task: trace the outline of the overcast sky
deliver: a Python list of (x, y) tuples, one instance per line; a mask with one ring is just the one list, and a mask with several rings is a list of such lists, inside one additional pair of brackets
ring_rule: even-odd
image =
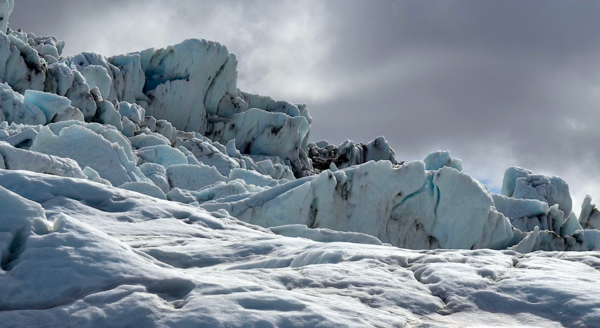
[(424, 1), (362, 0), (295, 1), (103, 0), (17, 0), (9, 26), (40, 35), (55, 35), (67, 42), (65, 53), (74, 54), (84, 51), (96, 51), (109, 55), (174, 44), (188, 38), (203, 38), (221, 42), (239, 57), (240, 89), (289, 101), (307, 103), (313, 117), (311, 139), (341, 143), (345, 138), (365, 143), (380, 135), (386, 136), (400, 160), (422, 159), (430, 152), (438, 149), (451, 151), (454, 157), (463, 159), (465, 171), (486, 183), (493, 191), (500, 188), (504, 171), (509, 166), (518, 165), (541, 173), (561, 176), (569, 182), (577, 214), (586, 193), (600, 200), (600, 1)]

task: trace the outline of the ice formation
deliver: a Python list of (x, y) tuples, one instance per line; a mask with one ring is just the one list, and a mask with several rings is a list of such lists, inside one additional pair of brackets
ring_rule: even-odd
[[(221, 211), (211, 213), (193, 206), (157, 199), (134, 192), (85, 180), (24, 171), (0, 170), (0, 203), (3, 215), (0, 225), (0, 321), (4, 327), (41, 327), (45, 326), (110, 327), (146, 326), (183, 327), (195, 326), (218, 327), (472, 327), (594, 327), (600, 325), (600, 279), (597, 274), (600, 262), (596, 252), (538, 252), (524, 255), (512, 250), (453, 250), (414, 251), (383, 245), (373, 236), (288, 225), (268, 230), (244, 223)], [(525, 252), (531, 249), (536, 239), (530, 237), (515, 250)]]
[(587, 251), (600, 250), (600, 213), (588, 195), (578, 217), (574, 212), (569, 189), (564, 179), (538, 174), (516, 166), (506, 170), (501, 194), (494, 194), (463, 170), (462, 162), (447, 151), (434, 151), (422, 161), (399, 161), (384, 136), (365, 144), (348, 140), (338, 146), (325, 141), (309, 142), (312, 119), (306, 106), (243, 92), (237, 88), (237, 59), (223, 44), (204, 40), (188, 40), (173, 46), (108, 57), (93, 52), (63, 57), (64, 41), (9, 29), (7, 20), (14, 6), (13, 0), (0, 0), (0, 243), (0, 322), (6, 326), (96, 326), (335, 327), (458, 327), (501, 321), (514, 326), (534, 323), (544, 327), (591, 327), (600, 325), (597, 269), (600, 263), (594, 253), (547, 253), (535, 251)]
[(517, 167), (513, 167), (506, 170), (503, 182), (502, 191), (502, 195), (519, 199), (536, 199), (546, 203), (551, 206), (557, 204), (564, 213), (570, 213), (572, 209), (572, 201), (570, 196), (568, 184), (562, 179), (554, 176), (550, 177), (534, 173), (525, 169)]
[(318, 170), (330, 170), (332, 163), (336, 169), (341, 169), (365, 163), (369, 161), (389, 160), (393, 164), (397, 164), (394, 151), (390, 147), (388, 141), (383, 137), (379, 137), (366, 144), (357, 144), (353, 141), (347, 140), (339, 146), (331, 145), (326, 141), (322, 141), (308, 144), (309, 154), (314, 167)]
[(311, 228), (324, 228), (365, 233), (378, 237), (382, 241), (397, 246), (416, 249), (445, 248), (500, 248), (509, 244), (513, 238), (510, 222), (495, 210), (490, 195), (472, 178), (453, 169), (444, 169), (434, 172), (425, 170), (423, 162), (417, 161), (394, 167), (389, 161), (368, 163), (335, 172), (325, 171), (318, 175), (278, 186), (265, 192), (212, 201), (202, 204), (203, 208), (212, 211), (224, 209), (236, 217), (247, 222), (267, 227), (292, 224), (304, 224)]
[[(540, 229), (534, 249), (576, 249), (596, 246), (583, 241), (587, 228), (597, 229), (593, 210), (584, 209), (579, 219), (573, 213), (568, 186), (563, 179), (536, 174), (521, 168), (509, 168), (506, 172), (501, 195), (490, 194), (485, 187), (462, 171), (462, 162), (445, 151), (433, 152), (421, 162), (398, 162), (386, 139), (381, 136), (366, 144), (347, 141), (337, 147), (325, 141), (308, 143), (311, 119), (306, 106), (246, 93), (237, 89), (236, 57), (219, 43), (203, 40), (188, 40), (173, 46), (108, 57), (97, 53), (62, 56), (63, 42), (54, 37), (42, 37), (7, 28), (0, 46), (0, 59), (3, 58), (0, 139), (2, 143), (3, 169), (14, 169), (81, 178), (213, 210), (224, 210), (239, 219), (266, 227), (297, 224), (372, 235), (386, 243), (407, 248), (504, 248), (516, 245), (536, 229)], [(14, 3), (3, 1), (3, 15), (8, 17)]]

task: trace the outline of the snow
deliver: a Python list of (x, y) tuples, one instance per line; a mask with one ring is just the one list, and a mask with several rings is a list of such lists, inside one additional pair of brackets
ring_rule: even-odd
[[(275, 235), (266, 230), (247, 225), (221, 212), (211, 214), (202, 210), (83, 180), (14, 171), (0, 171), (0, 202), (14, 220), (1, 216), (0, 231), (15, 238), (15, 231), (22, 231), (15, 248), (5, 251), (3, 258), (12, 258), (1, 272), (0, 318), (5, 326), (60, 326), (66, 323), (80, 327), (141, 325), (174, 327), (196, 325), (222, 326), (369, 327), (475, 327), (479, 326), (544, 327), (588, 327), (600, 324), (600, 316), (595, 310), (600, 304), (599, 278), (595, 272), (600, 263), (597, 253), (573, 253), (539, 252), (523, 255), (513, 251), (469, 250), (412, 251), (388, 246), (335, 242), (324, 242)], [(292, 231), (310, 231), (301, 227), (292, 227)]]

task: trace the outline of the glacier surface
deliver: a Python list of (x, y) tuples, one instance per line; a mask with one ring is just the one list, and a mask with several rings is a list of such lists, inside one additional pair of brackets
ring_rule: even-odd
[(2, 243), (0, 279), (0, 321), (4, 327), (40, 327), (44, 326), (113, 327), (145, 326), (154, 327), (548, 327), (593, 327), (600, 324), (599, 255), (588, 252), (539, 252), (524, 254), (511, 250), (409, 250), (386, 245), (369, 235), (287, 225), (269, 230), (239, 221), (223, 211), (211, 212), (196, 207), (150, 197), (138, 193), (85, 180), (24, 171), (2, 170), (0, 174), (0, 204), (3, 210), (0, 233)]
[(107, 57), (94, 51), (63, 57), (64, 41), (8, 28), (8, 19), (14, 7), (14, 0), (0, 0), (0, 297), (0, 324), (4, 327), (419, 327), (599, 327), (600, 212), (587, 196), (577, 216), (566, 180), (516, 167), (506, 169), (501, 194), (495, 194), (463, 170), (463, 163), (446, 151), (434, 151), (423, 160), (400, 161), (384, 136), (365, 143), (348, 140), (339, 145), (309, 141), (312, 118), (306, 105), (243, 92), (237, 88), (237, 58), (218, 42), (191, 39), (175, 45)]

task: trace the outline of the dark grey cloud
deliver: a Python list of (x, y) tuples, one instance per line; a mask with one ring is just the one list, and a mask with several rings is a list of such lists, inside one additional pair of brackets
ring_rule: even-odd
[(9, 26), (41, 34), (54, 34), (67, 41), (67, 54), (93, 50), (110, 54), (168, 45), (193, 37), (220, 41), (238, 55), (241, 89), (292, 101), (308, 103), (314, 118), (311, 137), (338, 143), (348, 138), (365, 142), (379, 135), (387, 136), (400, 159), (420, 159), (435, 149), (448, 149), (465, 162), (465, 170), (495, 188), (499, 187), (504, 169), (511, 165), (519, 165), (544, 173), (563, 176), (570, 183), (576, 204), (588, 193), (600, 198), (600, 151), (598, 146), (600, 114), (600, 43), (598, 39), (600, 1), (387, 1), (336, 0), (322, 1), (199, 1), (122, 0), (118, 1), (46, 0), (18, 0)]

